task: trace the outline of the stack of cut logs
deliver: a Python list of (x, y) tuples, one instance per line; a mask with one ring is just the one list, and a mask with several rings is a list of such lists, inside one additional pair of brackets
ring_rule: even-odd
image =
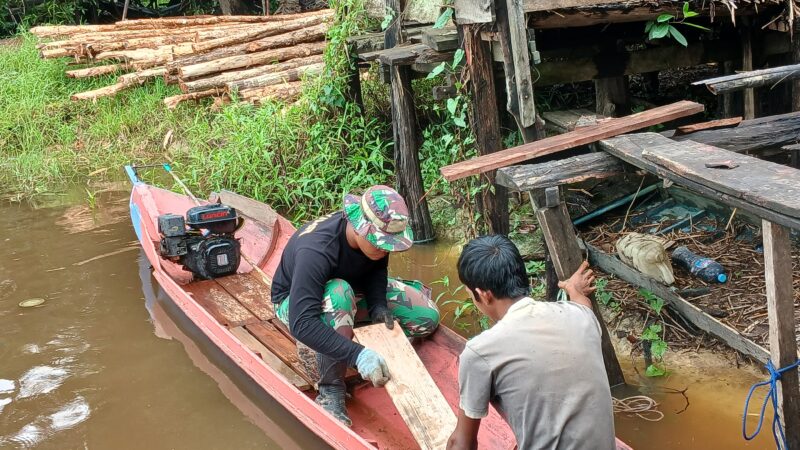
[(108, 96), (158, 77), (163, 77), (168, 84), (178, 84), (184, 93), (165, 99), (165, 104), (172, 109), (185, 100), (213, 97), (223, 102), (233, 95), (256, 104), (268, 98), (292, 102), (300, 95), (302, 78), (319, 74), (324, 68), (322, 57), (325, 35), (333, 14), (331, 10), (321, 10), (308, 13), (266, 16), (204, 16), (121, 21), (111, 25), (39, 26), (30, 31), (41, 38), (51, 40), (38, 45), (42, 58), (72, 57), (75, 64), (84, 66), (66, 72), (69, 77), (82, 78), (121, 73), (116, 83), (102, 88), (73, 95), (72, 100), (93, 99)]

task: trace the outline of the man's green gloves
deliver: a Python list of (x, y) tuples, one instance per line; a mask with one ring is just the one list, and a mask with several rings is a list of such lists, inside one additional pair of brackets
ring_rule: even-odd
[(385, 306), (375, 306), (370, 315), (373, 323), (384, 323), (389, 330), (392, 330), (394, 326), (394, 317), (390, 310)]
[(382, 387), (389, 381), (390, 377), (387, 365), (384, 359), (379, 354), (372, 350), (365, 348), (359, 354), (356, 362), (358, 371), (363, 379), (371, 381), (374, 387)]

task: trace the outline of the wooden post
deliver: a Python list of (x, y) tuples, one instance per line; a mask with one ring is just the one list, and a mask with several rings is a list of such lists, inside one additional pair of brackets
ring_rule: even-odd
[[(416, 123), (416, 116), (411, 83), (411, 70), (409, 66), (392, 65), (389, 70), (391, 85), (391, 100), (395, 166), (398, 192), (403, 196), (409, 209), (410, 220), (415, 240), (419, 242), (431, 241), (434, 237), (434, 231), (423, 186), (418, 154), (419, 146)], [(400, 0), (386, 0), (386, 7), (393, 11), (394, 17), (384, 36), (384, 49), (393, 48), (402, 41), (402, 9)]]
[[(792, 41), (792, 62), (795, 64), (800, 64), (800, 20), (795, 20), (793, 25), (792, 34), (790, 34)], [(800, 111), (800, 79), (796, 79), (792, 83), (791, 105), (792, 111)], [(789, 5), (793, 5), (790, 1)]]
[[(797, 344), (795, 338), (795, 318), (794, 309), (790, 229), (763, 219), (762, 224), (769, 330), (769, 348), (773, 365), (778, 369), (789, 365), (797, 361)], [(785, 428), (785, 434), (789, 449), (800, 449), (800, 385), (798, 381), (798, 369), (784, 372), (778, 386), (778, 412)]]
[(346, 89), (345, 96), (348, 101), (357, 105), (362, 113), (364, 112), (364, 107), (360, 75), (360, 70), (357, 62), (355, 58), (356, 53), (353, 45), (350, 45), (349, 53), (352, 55), (350, 59), (350, 67), (348, 68)]
[[(486, 155), (502, 149), (502, 141), (494, 82), (492, 58), (488, 43), (480, 38), (480, 25), (465, 25), (463, 29), (464, 48), (469, 72), (472, 98), (471, 109), (472, 128), (476, 138), (476, 146), (479, 155)], [(478, 205), (484, 216), (489, 218), (492, 233), (508, 235), (509, 231), (508, 189), (495, 183), (495, 172), (489, 172), (485, 177), (494, 187), (494, 193), (488, 188), (483, 190)]]
[(629, 92), (629, 83), (627, 77), (623, 75), (617, 77), (603, 78), (595, 80), (596, 104), (596, 112), (602, 116), (611, 117), (619, 117), (631, 114), (631, 102)]
[[(566, 280), (577, 270), (584, 259), (566, 205), (563, 200), (563, 191), (558, 187), (530, 191), (531, 202), (548, 247), (551, 251), (551, 256), (556, 274), (560, 280)], [(600, 323), (602, 335), (602, 350), (604, 362), (610, 386), (614, 386), (625, 383), (624, 376), (611, 341), (608, 331), (593, 295), (591, 299), (595, 315)]]
[[(735, 116), (735, 109), (733, 99), (735, 94), (731, 93), (724, 93), (719, 96), (719, 110), (722, 118), (730, 118)], [(731, 61), (726, 61), (719, 65), (721, 70), (720, 76), (723, 76), (732, 74), (734, 70), (734, 63)]]
[[(747, 20), (744, 17), (742, 21), (741, 36), (742, 62), (742, 71), (753, 71), (752, 41), (752, 30)], [(755, 118), (755, 96), (754, 89), (750, 88), (743, 91), (743, 118), (747, 120)]]

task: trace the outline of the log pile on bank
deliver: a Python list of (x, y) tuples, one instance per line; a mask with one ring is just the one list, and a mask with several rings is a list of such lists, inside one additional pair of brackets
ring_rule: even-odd
[(308, 13), (266, 16), (202, 16), (121, 21), (108, 25), (44, 26), (32, 28), (31, 33), (46, 41), (38, 45), (41, 58), (70, 58), (83, 67), (67, 71), (67, 77), (84, 78), (120, 73), (116, 83), (105, 87), (72, 95), (73, 100), (94, 99), (109, 96), (160, 77), (168, 84), (177, 84), (184, 93), (164, 99), (165, 104), (172, 109), (184, 101), (212, 97), (224, 100), (233, 96), (256, 104), (266, 99), (294, 101), (301, 93), (301, 78), (320, 74), (324, 67), (322, 56), (325, 46), (325, 36), (333, 14), (332, 10), (321, 10)]

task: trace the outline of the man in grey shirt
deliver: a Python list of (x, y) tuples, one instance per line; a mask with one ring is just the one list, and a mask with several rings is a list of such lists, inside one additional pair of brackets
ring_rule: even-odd
[(539, 302), (529, 298), (530, 287), (523, 261), (515, 245), (502, 235), (477, 238), (465, 246), (458, 262), (459, 279), (472, 293), (476, 307), (496, 322), (493, 327), (470, 340), (461, 355), (459, 368), (460, 406), (457, 426), (448, 443), (448, 449), (477, 449), (477, 437), (481, 419), (487, 415), (490, 402), (496, 406), (512, 428), (520, 450), (537, 449), (584, 449), (603, 450), (615, 448), (612, 400), (602, 358), (600, 326), (592, 311), (588, 296), (593, 290), (594, 277), (586, 261), (569, 280), (558, 283), (569, 295), (571, 302)]

